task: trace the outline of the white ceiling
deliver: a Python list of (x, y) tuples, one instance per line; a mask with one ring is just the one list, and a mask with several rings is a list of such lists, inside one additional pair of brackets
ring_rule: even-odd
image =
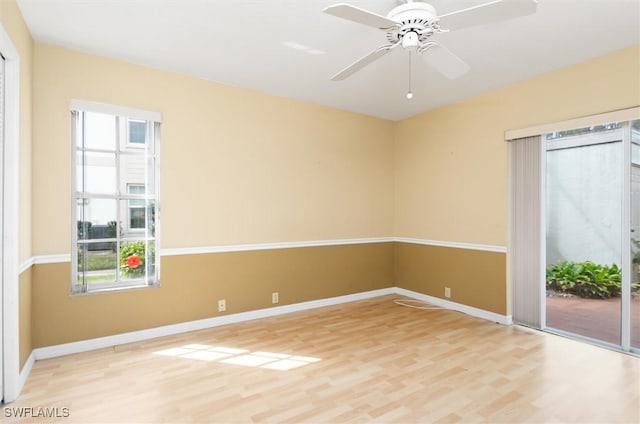
[[(328, 81), (331, 76), (386, 41), (384, 32), (322, 13), (326, 6), (343, 1), (384, 15), (398, 4), (393, 0), (18, 0), (19, 6), (36, 42), (51, 44), (229, 84), (392, 120), (399, 120), (451, 102), (640, 43), (640, 0), (539, 0), (538, 13), (490, 26), (481, 26), (433, 36), (471, 66), (471, 72), (456, 80), (448, 80), (421, 61), (414, 60), (412, 70), (412, 101), (405, 98), (408, 85), (408, 54), (399, 48), (341, 83)], [(488, 2), (488, 0), (431, 0), (432, 4), (440, 14)], [(312, 54), (285, 46), (286, 41), (296, 43), (327, 53)]]

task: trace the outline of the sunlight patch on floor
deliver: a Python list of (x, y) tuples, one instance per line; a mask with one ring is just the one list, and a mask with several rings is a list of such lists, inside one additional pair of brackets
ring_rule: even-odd
[(321, 361), (319, 358), (261, 351), (251, 352), (245, 349), (241, 349), (218, 346), (214, 346), (199, 344), (190, 344), (182, 346), (153, 352), (155, 355), (175, 357), (205, 361), (216, 361), (226, 364), (254, 367), (258, 367), (267, 369), (285, 371), (304, 366), (313, 363)]

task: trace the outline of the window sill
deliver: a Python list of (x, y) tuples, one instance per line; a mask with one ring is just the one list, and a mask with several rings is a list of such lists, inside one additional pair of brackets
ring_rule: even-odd
[(157, 283), (151, 284), (140, 283), (140, 284), (125, 285), (113, 287), (107, 287), (92, 289), (90, 289), (84, 292), (71, 292), (70, 295), (71, 297), (101, 294), (116, 293), (130, 291), (137, 291), (147, 289), (160, 288), (161, 286), (159, 280)]

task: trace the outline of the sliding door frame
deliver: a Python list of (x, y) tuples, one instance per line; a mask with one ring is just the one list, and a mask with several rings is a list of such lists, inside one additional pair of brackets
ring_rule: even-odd
[(632, 132), (631, 119), (625, 122), (623, 134), (622, 146), (623, 152), (623, 175), (621, 225), (622, 270), (621, 305), (621, 346), (624, 351), (634, 351), (631, 346), (631, 295), (631, 277), (632, 273), (631, 250), (631, 170), (632, 157), (631, 142), (631, 130)]
[[(622, 146), (623, 152), (623, 195), (621, 215), (621, 246), (622, 250), (621, 325), (620, 345), (614, 345), (606, 342), (602, 342), (575, 334), (557, 331), (557, 333), (629, 352), (640, 353), (640, 348), (632, 348), (630, 338), (632, 325), (631, 318), (631, 186), (631, 121), (640, 119), (640, 106), (625, 109), (549, 124), (545, 124), (527, 128), (505, 131), (505, 141), (517, 143), (519, 139), (535, 136), (540, 136), (540, 181), (541, 193), (539, 202), (540, 224), (540, 266), (542, 278), (540, 280), (543, 296), (546, 291), (546, 282), (544, 277), (546, 268), (546, 224), (545, 220), (546, 210), (546, 157), (547, 147), (543, 136), (548, 133), (616, 122), (624, 122)], [(513, 266), (514, 246), (512, 242), (514, 234), (509, 234), (508, 263), (509, 285), (514, 286), (513, 277), (514, 273)], [(549, 331), (546, 325), (546, 304), (543, 299), (540, 312), (540, 326), (542, 330)], [(513, 183), (512, 176), (514, 163), (509, 163), (509, 184)], [(509, 216), (512, 220), (513, 211), (510, 206)], [(508, 293), (513, 293), (513, 287), (508, 287)], [(511, 305), (516, 305), (516, 301), (510, 299)], [(514, 317), (517, 311), (509, 311)], [(514, 230), (510, 222), (510, 231)]]
[(2, 355), (2, 380), (0, 396), (5, 403), (16, 400), (20, 388), (19, 339), (19, 271), (18, 262), (19, 251), (18, 247), (19, 191), (19, 132), (20, 120), (19, 116), (20, 104), (20, 57), (4, 28), (0, 22), (0, 50), (5, 60), (4, 129), (2, 167), (2, 223), (2, 277), (0, 283), (0, 291), (2, 295), (0, 312), (2, 316), (1, 322), (2, 328), (0, 332)]
[[(543, 179), (546, 175), (546, 157), (548, 152), (562, 149), (607, 144), (614, 142), (622, 149), (621, 157), (623, 174), (622, 175), (620, 225), (620, 246), (621, 250), (620, 263), (622, 274), (622, 279), (620, 301), (620, 325), (619, 344), (603, 341), (578, 334), (571, 333), (559, 328), (547, 328), (545, 323), (541, 328), (555, 333), (572, 335), (578, 338), (592, 341), (596, 343), (621, 349), (625, 351), (630, 351), (630, 338), (631, 318), (630, 314), (631, 284), (631, 245), (630, 241), (631, 229), (631, 214), (630, 210), (631, 186), (630, 182), (631, 176), (631, 128), (630, 121), (623, 121), (618, 136), (596, 142), (592, 140), (584, 140), (585, 136), (576, 143), (571, 143), (570, 147), (560, 146), (552, 146), (543, 134), (542, 141), (543, 145), (541, 150), (544, 157), (541, 161)], [(544, 262), (546, 255), (546, 224), (541, 227), (542, 247), (541, 261), (544, 269), (549, 265)], [(542, 182), (542, 194), (540, 208), (542, 222), (546, 217), (546, 185)], [(543, 303), (543, 317), (547, 313)], [(541, 283), (545, 289), (546, 281)]]

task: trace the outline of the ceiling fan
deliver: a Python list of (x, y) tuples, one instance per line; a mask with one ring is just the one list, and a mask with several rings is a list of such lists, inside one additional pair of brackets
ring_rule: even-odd
[(385, 32), (388, 44), (379, 47), (367, 54), (333, 76), (331, 80), (340, 82), (399, 46), (423, 56), (426, 62), (451, 80), (457, 78), (469, 71), (469, 66), (461, 59), (449, 50), (430, 38), (435, 34), (444, 33), (480, 25), (490, 24), (535, 13), (537, 6), (537, 0), (498, 0), (445, 14), (439, 16), (434, 7), (422, 1), (404, 0), (401, 5), (394, 8), (385, 16), (344, 3), (336, 4), (325, 8), (325, 13), (361, 24), (377, 28)]

